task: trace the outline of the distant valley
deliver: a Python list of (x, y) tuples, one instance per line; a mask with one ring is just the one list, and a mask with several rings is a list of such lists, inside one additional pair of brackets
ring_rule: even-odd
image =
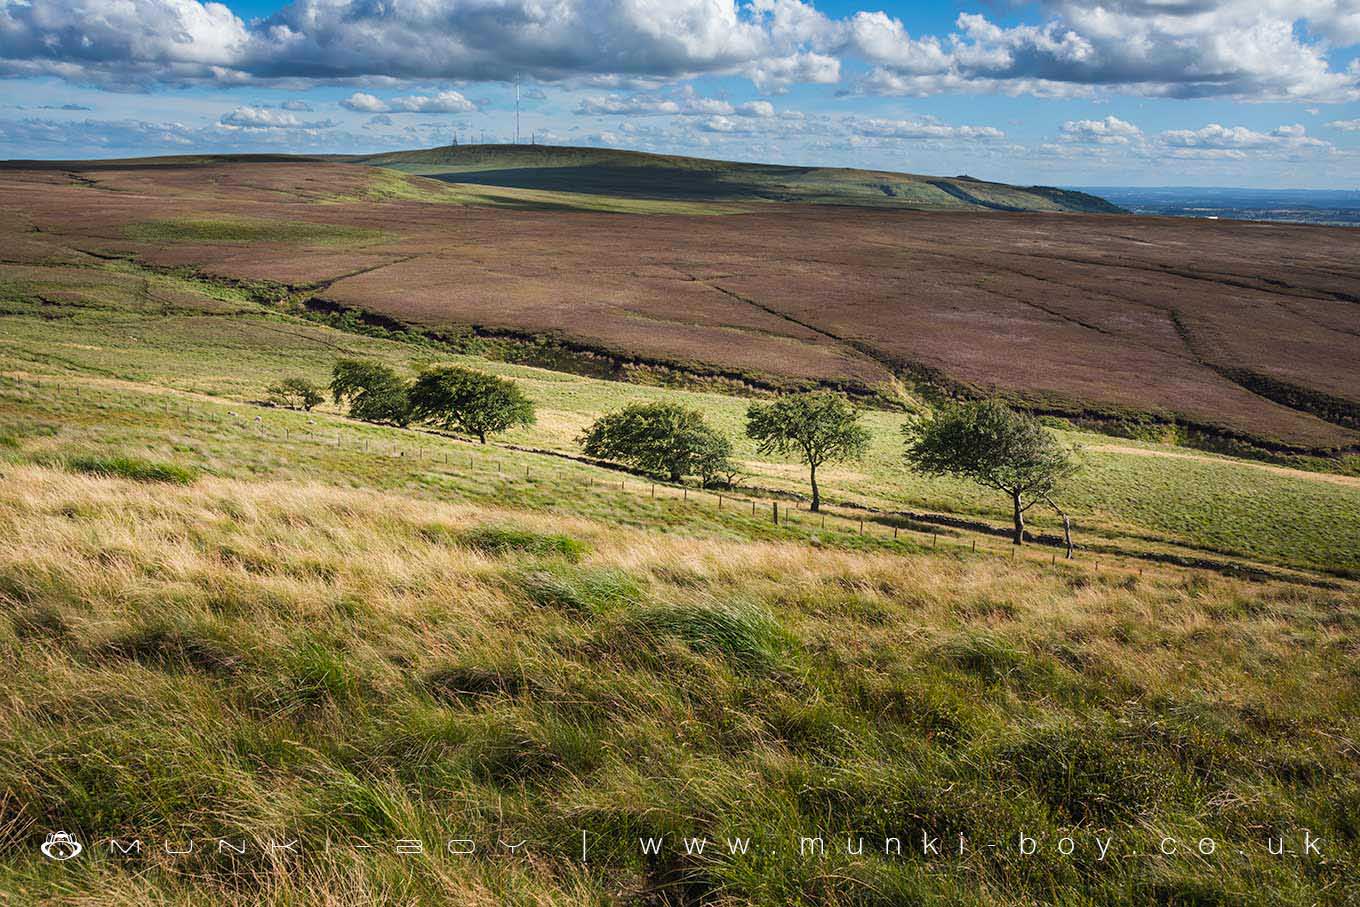
[(1167, 216), (1301, 223), (1338, 226), (1360, 226), (1360, 190), (1320, 190), (1181, 187), (1089, 187), (1081, 190), (1101, 197), (1134, 213)]

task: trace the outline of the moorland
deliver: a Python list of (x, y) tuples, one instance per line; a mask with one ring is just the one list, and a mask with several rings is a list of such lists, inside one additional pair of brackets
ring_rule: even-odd
[[(1109, 277), (1065, 298), (1029, 291), (1009, 309), (969, 315), (977, 294), (924, 271), (928, 241), (988, 247), (1120, 242), (1184, 319), (1201, 352), (1239, 350), (1236, 368), (1286, 367), (1243, 313), (1300, 318), (1342, 356), (1355, 332), (1344, 232), (1001, 211), (881, 211), (758, 200), (667, 199), (445, 182), (344, 162), (205, 162), (0, 170), (0, 533), (0, 671), (0, 893), (15, 904), (825, 904), (1348, 904), (1360, 866), (1359, 491), (1346, 424), (1244, 389), (1172, 345), (1133, 342), (1143, 308), (1113, 302)], [(1077, 557), (1063, 561), (1052, 516), (1035, 513), (1038, 546), (1005, 543), (1005, 501), (961, 480), (915, 475), (902, 460), (902, 423), (951, 392), (996, 390), (1040, 410), (1083, 467), (1060, 491), (1077, 528)], [(305, 412), (264, 405), (268, 385), (291, 375), (324, 384), (336, 360), (357, 356), (410, 376), (433, 364), (459, 364), (514, 380), (539, 417), (482, 445), (438, 429), (360, 423), (329, 401)], [(730, 436), (744, 472), (730, 489), (663, 482), (582, 457), (576, 438), (601, 413), (646, 400), (684, 402)], [(804, 468), (758, 451), (739, 429), (751, 401), (812, 381), (856, 391), (872, 438), (866, 458), (823, 472), (827, 514), (808, 514)], [(848, 243), (867, 235), (914, 245), (866, 287), (911, 264), (919, 270), (869, 340), (841, 338), (832, 306), (783, 289), (764, 298), (772, 312), (672, 276), (678, 262), (744, 298), (768, 258), (795, 276), (845, 272)], [(895, 361), (875, 344), (925, 344), (929, 299), (961, 328), (953, 365)], [(101, 847), (66, 865), (41, 859), (35, 844), (60, 827), (90, 844), (138, 835), (151, 846), (131, 863)], [(878, 853), (873, 842), (925, 833), (980, 844), (950, 862)], [(1356, 370), (1314, 348), (1317, 382), (1343, 399)], [(428, 318), (349, 284), (404, 264), (386, 299), (424, 300)], [(1102, 331), (1037, 312), (1090, 299), (1106, 307)], [(1191, 427), (1252, 446), (1253, 460), (1183, 445)], [(750, 854), (684, 848), (683, 837), (757, 840)], [(1055, 391), (1035, 386), (1018, 344), (1055, 364)], [(1112, 838), (1111, 852), (1057, 853), (1061, 835)], [(754, 255), (756, 229), (817, 253)], [(973, 327), (998, 319), (1011, 346), (972, 346)], [(1032, 857), (984, 846), (1025, 833), (1045, 843)], [(264, 845), (287, 832), (309, 844), (303, 856), (275, 855)], [(800, 857), (796, 839), (818, 832), (831, 844), (819, 860)], [(487, 843), (472, 859), (437, 850), (448, 837)], [(161, 847), (188, 836), (209, 844), (186, 858)], [(1304, 831), (1325, 840), (1320, 860), (1298, 853)], [(1148, 401), (1157, 378), (1176, 390), (1165, 409)], [(436, 845), (415, 858), (392, 847), (410, 837)], [(1216, 855), (1158, 844), (1214, 839)], [(1102, 372), (1119, 401), (1075, 378)], [(507, 320), (463, 320), (465, 300)], [(1142, 350), (1148, 365), (1121, 373), (1119, 356)], [(212, 848), (217, 837), (250, 844), (242, 856)], [(500, 839), (529, 842), (523, 854), (495, 850)], [(851, 835), (869, 843), (863, 856), (839, 847)]]
[[(42, 166), (15, 163), (0, 172), (9, 262), (110, 255), (240, 283), (254, 282), (314, 308), (342, 310), (452, 338), (468, 335), (535, 342), (546, 363), (606, 374), (657, 372), (767, 388), (817, 383), (908, 407), (915, 398), (996, 393), (1034, 410), (1141, 431), (1146, 426), (1276, 452), (1343, 454), (1360, 444), (1355, 233), (1348, 229), (1035, 211), (985, 211), (946, 194), (949, 203), (915, 199), (918, 210), (863, 207), (848, 189), (832, 205), (772, 201), (759, 180), (714, 195), (640, 194), (675, 168), (640, 167), (618, 196), (561, 189), (571, 166), (526, 167), (524, 146), (500, 146), (504, 167), (494, 169), (495, 148), (466, 147), (384, 156), (373, 163), (429, 172), (440, 179), (345, 162), (154, 161)], [(581, 187), (596, 190), (629, 159), (605, 167), (591, 161)]]

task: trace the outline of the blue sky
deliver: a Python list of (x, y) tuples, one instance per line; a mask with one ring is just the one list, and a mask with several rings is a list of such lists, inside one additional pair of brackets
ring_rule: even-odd
[(521, 140), (621, 147), (718, 157), (957, 174), (1025, 183), (1360, 188), (1360, 0), (981, 0), (905, 4), (748, 0), (325, 0), (209, 2), (194, 0), (0, 0), (0, 157), (75, 158), (232, 151), (352, 152), (514, 139), (513, 78), (521, 79)]

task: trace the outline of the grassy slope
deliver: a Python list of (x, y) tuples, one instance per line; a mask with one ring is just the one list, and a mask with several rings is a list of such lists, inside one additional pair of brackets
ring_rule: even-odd
[(675, 200), (700, 199), (734, 204), (770, 200), (886, 207), (931, 208), (989, 207), (1015, 210), (1105, 212), (1120, 210), (1091, 195), (1054, 189), (1018, 187), (961, 178), (939, 178), (882, 171), (743, 163), (605, 149), (540, 146), (472, 145), (389, 153), (355, 160), (461, 184), (642, 199)]
[[(217, 298), (204, 298), (202, 286), (122, 265), (105, 265), (68, 275), (59, 292), (39, 277), (0, 286), (7, 311), (5, 338), (0, 338), (0, 362), (17, 371), (127, 380), (244, 400), (259, 399), (266, 384), (287, 374), (302, 373), (323, 384), (333, 358), (346, 353), (381, 357), (408, 373), (426, 362), (461, 358), (426, 347), (340, 333), (261, 308), (236, 291), (216, 288)], [(1093, 448), (1082, 454), (1087, 468), (1065, 494), (1083, 543), (1157, 548), (1159, 541), (1279, 564), (1332, 569), (1360, 570), (1360, 483), (1273, 472), (1231, 458), (1175, 459)], [(746, 400), (719, 394), (619, 384), (466, 356), (462, 361), (522, 380), (540, 408), (539, 424), (506, 436), (511, 443), (577, 454), (574, 438), (597, 414), (630, 401), (671, 398), (699, 407), (734, 438), (756, 486), (794, 493), (804, 492), (802, 468), (760, 457), (740, 434)], [(871, 411), (865, 417), (875, 436), (867, 461), (824, 470), (824, 485), (831, 500), (882, 508), (942, 512), (1004, 523), (1004, 501), (961, 481), (925, 479), (908, 471), (900, 461), (900, 415)], [(65, 400), (65, 432), (40, 444), (53, 450), (100, 444), (98, 432), (75, 432), (80, 402)], [(1068, 432), (1067, 441), (1101, 449), (1113, 439)], [(20, 408), (5, 417), (10, 430), (20, 431), (33, 414)], [(1042, 528), (1055, 529), (1051, 516), (1039, 513), (1034, 522)], [(1118, 441), (1118, 445), (1157, 452), (1168, 448)], [(207, 465), (221, 467), (222, 450), (214, 450)], [(42, 294), (50, 304), (34, 304), (34, 293)]]
[[(605, 486), (619, 477), (580, 463), (345, 422), (334, 415), (259, 411), (244, 404), (277, 375), (320, 377), (341, 351), (373, 355), (408, 369), (436, 353), (407, 344), (350, 335), (262, 310), (237, 292), (105, 264), (39, 305), (37, 277), (4, 286), (0, 397), (0, 667), (10, 679), (0, 710), (0, 847), (25, 844), (0, 870), (0, 889), (14, 901), (119, 904), (597, 903), (661, 895), (731, 904), (1343, 904), (1360, 864), (1360, 784), (1351, 741), (1360, 736), (1354, 595), (1083, 559), (1070, 566), (930, 544), (922, 534), (860, 536), (843, 520), (823, 531), (804, 515), (780, 530), (730, 503)], [(1149, 528), (1147, 510), (1180, 514), (1195, 539), (1237, 533), (1247, 546), (1338, 558), (1360, 510), (1350, 487), (1268, 474), (1254, 465), (1090, 453), (1097, 473), (1073, 491), (1084, 518)], [(155, 842), (185, 829), (263, 841), (280, 828), (317, 840), (472, 837), (532, 840), (533, 859), (403, 858), (339, 847), (292, 865), (202, 853), (176, 868), (154, 852), (134, 875), (105, 856), (58, 868), (33, 856), (31, 838), (57, 826), (92, 836), (136, 832)], [(674, 395), (735, 428), (744, 400), (607, 383), (501, 363), (476, 364), (520, 379), (540, 406), (541, 423), (511, 440), (560, 448), (591, 415), (630, 399)], [(833, 495), (944, 504), (996, 516), (995, 503), (958, 486), (906, 478), (894, 464), (891, 415), (871, 414), (880, 445), (861, 473), (828, 476)], [(1022, 830), (1046, 843), (1032, 859), (976, 846), (962, 862), (873, 856), (875, 839), (922, 832), (1010, 845)], [(641, 858), (637, 835), (758, 836), (755, 855)], [(1268, 858), (1265, 839), (1307, 828), (1328, 840), (1327, 861)], [(1161, 835), (1217, 838), (1223, 858), (1149, 856)], [(1292, 521), (1247, 522), (1225, 509), (1240, 493)], [(798, 859), (796, 836), (822, 832), (834, 851), (823, 861)], [(797, 488), (795, 470), (756, 460), (761, 481)], [(1107, 828), (1117, 836), (1112, 858), (1099, 863), (1088, 836)], [(1063, 829), (1079, 829), (1076, 858), (1058, 857), (1052, 844)], [(864, 859), (834, 852), (846, 833), (867, 837)], [(592, 833), (590, 866), (573, 861), (580, 827)]]

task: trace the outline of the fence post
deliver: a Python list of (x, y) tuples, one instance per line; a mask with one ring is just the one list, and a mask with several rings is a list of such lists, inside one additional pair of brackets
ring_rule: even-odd
[(723, 505), (723, 497), (720, 493), (717, 497), (718, 505), (718, 509), (721, 510)]
[(859, 534), (863, 534), (864, 530), (864, 519), (861, 515), (859, 518)]
[(779, 524), (779, 518), (778, 505), (777, 501), (772, 503), (773, 522), (777, 527)]
[(688, 490), (686, 486), (682, 490), (682, 500), (687, 503), (687, 498)]

